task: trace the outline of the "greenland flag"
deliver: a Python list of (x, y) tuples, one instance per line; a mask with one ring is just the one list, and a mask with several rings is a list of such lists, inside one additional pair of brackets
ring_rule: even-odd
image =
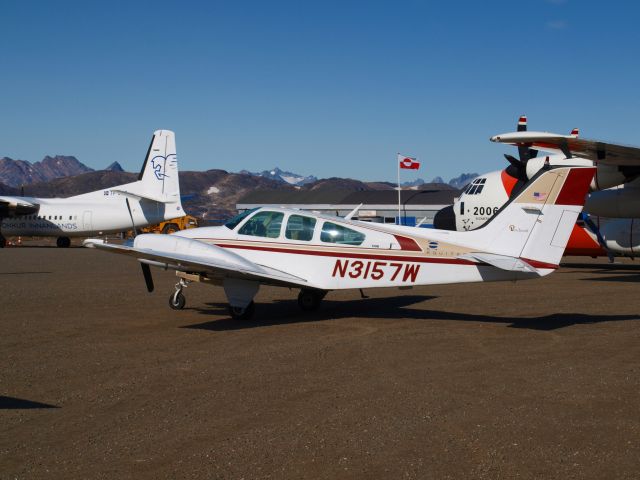
[(401, 156), (403, 155), (398, 155), (399, 168), (404, 169), (412, 169), (417, 170), (420, 166), (420, 162), (417, 161), (416, 158)]

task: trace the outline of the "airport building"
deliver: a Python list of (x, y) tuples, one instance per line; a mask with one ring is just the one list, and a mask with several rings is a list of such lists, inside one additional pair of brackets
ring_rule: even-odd
[(345, 216), (355, 208), (362, 204), (355, 219), (380, 223), (399, 223), (414, 226), (432, 227), (435, 214), (441, 209), (452, 204), (454, 200), (461, 192), (456, 189), (427, 188), (419, 190), (402, 190), (400, 202), (400, 221), (398, 222), (398, 195), (396, 190), (374, 190), (362, 191), (325, 189), (313, 190), (256, 190), (242, 197), (235, 206), (239, 212), (258, 207), (270, 206), (306, 210), (331, 215)]

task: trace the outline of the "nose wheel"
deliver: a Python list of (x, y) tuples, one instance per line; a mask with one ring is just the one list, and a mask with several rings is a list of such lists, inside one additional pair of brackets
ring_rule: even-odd
[(188, 281), (181, 279), (175, 286), (176, 290), (169, 298), (169, 305), (171, 309), (175, 310), (179, 310), (183, 309), (186, 303), (186, 299), (182, 291), (182, 290), (188, 286)]

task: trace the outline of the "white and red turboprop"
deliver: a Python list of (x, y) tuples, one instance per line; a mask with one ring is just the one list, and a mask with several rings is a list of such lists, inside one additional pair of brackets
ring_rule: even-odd
[[(573, 129), (569, 135), (527, 131), (527, 116), (520, 116), (517, 131), (491, 137), (491, 141), (513, 145), (518, 148), (519, 158), (509, 155), (504, 155), (510, 165), (503, 170), (486, 173), (474, 179), (452, 205), (437, 213), (433, 223), (436, 228), (458, 230), (472, 230), (486, 223), (498, 209), (547, 163), (554, 165), (575, 165), (596, 166), (596, 171), (584, 209), (585, 213), (594, 216), (592, 223), (586, 218), (578, 221), (567, 246), (566, 254), (595, 256), (616, 254), (623, 255), (632, 255), (640, 253), (640, 223), (628, 217), (640, 218), (640, 148), (620, 145), (579, 138), (579, 129)], [(608, 221), (602, 225), (597, 217), (616, 218), (621, 220)], [(539, 151), (546, 151), (550, 155), (539, 155)], [(585, 222), (591, 223), (591, 227), (585, 226)]]
[(360, 289), (375, 287), (403, 287), (434, 284), (531, 279), (547, 275), (557, 268), (595, 172), (594, 167), (545, 167), (482, 228), (468, 232), (459, 232), (373, 224), (288, 209), (264, 207), (242, 213), (223, 226), (195, 228), (168, 235), (138, 235), (130, 245), (108, 244), (101, 240), (85, 240), (85, 246), (135, 257), (141, 264), (148, 290), (154, 290), (149, 265), (175, 270), (180, 280), (170, 298), (170, 307), (182, 309), (186, 301), (181, 289), (190, 281), (199, 281), (223, 287), (229, 303), (231, 316), (235, 318), (250, 318), (254, 309), (253, 299), (261, 284), (300, 289), (299, 304), (305, 311), (317, 308), (325, 294), (331, 290)]

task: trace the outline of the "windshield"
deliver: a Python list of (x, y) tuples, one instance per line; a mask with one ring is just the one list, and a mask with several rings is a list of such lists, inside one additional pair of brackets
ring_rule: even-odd
[(257, 210), (259, 209), (257, 208), (252, 208), (254, 209), (247, 210), (237, 215), (223, 225), (231, 230), (232, 230), (248, 216)]

